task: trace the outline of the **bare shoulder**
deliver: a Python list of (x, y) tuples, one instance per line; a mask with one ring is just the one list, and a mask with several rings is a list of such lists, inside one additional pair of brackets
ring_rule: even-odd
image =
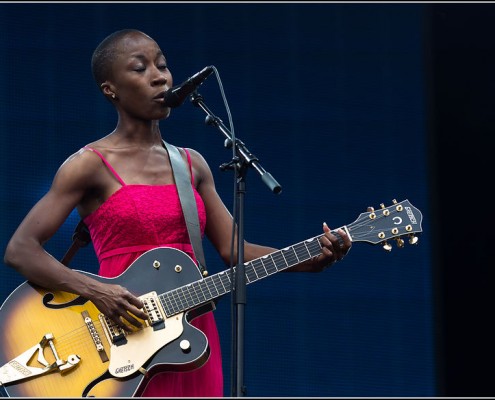
[(212, 172), (208, 163), (201, 153), (195, 149), (187, 148), (190, 153), (193, 171), (195, 177), (195, 181), (197, 189), (204, 189), (207, 187), (214, 186), (214, 180)]
[(54, 181), (54, 185), (60, 184), (64, 185), (68, 188), (72, 188), (76, 186), (82, 189), (90, 187), (95, 184), (94, 179), (98, 176), (97, 172), (104, 166), (99, 156), (92, 151), (84, 148), (82, 148), (71, 155), (62, 163), (57, 172)]
[(191, 148), (187, 148), (188, 151), (191, 157), (191, 162), (192, 160), (193, 167), (200, 168), (208, 168), (209, 170), (209, 166), (207, 162), (200, 152), (196, 150)]

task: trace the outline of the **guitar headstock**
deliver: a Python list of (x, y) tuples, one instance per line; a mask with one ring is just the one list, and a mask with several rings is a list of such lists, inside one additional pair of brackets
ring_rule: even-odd
[(409, 237), (409, 244), (417, 244), (418, 240), (416, 234), (422, 232), (421, 224), (422, 220), (422, 215), (420, 211), (412, 205), (407, 199), (400, 202), (393, 200), (393, 204), (387, 208), (382, 203), (379, 210), (375, 210), (371, 207), (368, 208), (368, 212), (362, 213), (359, 216), (352, 224), (346, 226), (353, 242), (362, 241), (370, 243), (374, 245), (382, 243), (385, 250), (391, 251), (392, 247), (388, 242), (391, 239), (395, 239), (399, 248), (404, 246), (404, 237)]

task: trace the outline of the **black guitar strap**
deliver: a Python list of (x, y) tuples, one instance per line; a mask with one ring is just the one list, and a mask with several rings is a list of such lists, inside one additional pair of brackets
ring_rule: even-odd
[(67, 266), (69, 265), (70, 261), (79, 249), (87, 245), (91, 242), (91, 237), (89, 231), (87, 227), (82, 220), (80, 220), (74, 231), (72, 238), (73, 242), (62, 259), (61, 263)]
[[(203, 276), (207, 275), (205, 259), (202, 245), (198, 215), (196, 202), (187, 170), (179, 151), (176, 147), (163, 141), (165, 148), (168, 152), (180, 200), (188, 230), (190, 241), (195, 255), (198, 262), (200, 271)], [(61, 261), (64, 265), (68, 266), (71, 260), (79, 249), (85, 246), (91, 242), (89, 230), (82, 220), (80, 220), (72, 236), (73, 242)]]

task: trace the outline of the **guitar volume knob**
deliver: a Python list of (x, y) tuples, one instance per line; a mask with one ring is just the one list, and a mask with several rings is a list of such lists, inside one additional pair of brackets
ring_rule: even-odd
[(180, 347), (183, 352), (186, 353), (190, 352), (191, 348), (190, 342), (189, 341), (184, 339), (185, 340), (180, 341)]

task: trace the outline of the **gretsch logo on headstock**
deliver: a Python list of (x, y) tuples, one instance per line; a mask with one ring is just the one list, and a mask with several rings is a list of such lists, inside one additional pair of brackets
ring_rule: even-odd
[(413, 212), (412, 211), (411, 207), (407, 207), (406, 205), (405, 210), (406, 208), (406, 212), (412, 224), (417, 224), (417, 221), (415, 217)]

